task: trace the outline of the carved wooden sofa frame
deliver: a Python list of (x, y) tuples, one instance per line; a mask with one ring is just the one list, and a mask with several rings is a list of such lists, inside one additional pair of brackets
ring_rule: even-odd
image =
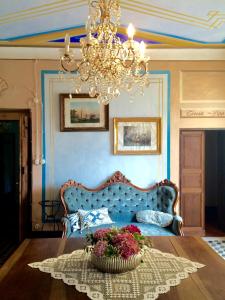
[[(176, 214), (175, 209), (178, 199), (178, 190), (175, 184), (168, 180), (164, 180), (145, 189), (137, 186), (132, 183), (120, 172), (118, 171), (104, 183), (95, 189), (91, 189), (73, 180), (69, 180), (60, 188), (60, 197), (64, 208), (63, 229), (63, 237), (71, 237), (70, 225), (68, 221), (67, 215), (76, 212), (79, 208), (87, 210), (104, 207), (108, 207), (110, 216), (111, 216), (113, 221), (115, 220), (115, 226), (122, 220), (124, 220), (128, 223), (133, 222), (135, 214), (138, 210), (151, 209), (166, 212), (172, 214), (174, 219), (172, 224), (170, 230), (177, 235), (183, 235), (182, 228), (182, 219)], [(135, 225), (143, 226), (141, 222)]]

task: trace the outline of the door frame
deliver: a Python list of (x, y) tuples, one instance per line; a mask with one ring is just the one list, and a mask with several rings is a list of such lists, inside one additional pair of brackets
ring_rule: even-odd
[(31, 110), (27, 109), (0, 109), (0, 121), (19, 121), (19, 184), (19, 234), (19, 242), (23, 241), (25, 238), (30, 237), (32, 230), (31, 210), (32, 198), (32, 150), (31, 143), (32, 139), (31, 120)]

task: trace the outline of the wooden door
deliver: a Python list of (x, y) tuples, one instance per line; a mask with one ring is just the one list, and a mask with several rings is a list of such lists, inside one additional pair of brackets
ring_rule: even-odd
[[(18, 164), (18, 168), (14, 171), (18, 173), (12, 175), (17, 179), (13, 180), (15, 187), (12, 185), (13, 194), (16, 198), (13, 203), (4, 203), (8, 208), (4, 212), (8, 217), (11, 221), (12, 209), (16, 215), (15, 220), (18, 223), (14, 225), (18, 232), (17, 240), (21, 242), (24, 238), (28, 237), (31, 230), (31, 164), (31, 158), (30, 127), (30, 113), (27, 111), (8, 111), (0, 110), (0, 122), (3, 124), (18, 124), (18, 128), (17, 137), (18, 141), (14, 143), (12, 151), (14, 151), (13, 164)], [(6, 201), (6, 198), (0, 200), (2, 202)], [(4, 157), (3, 160), (8, 157)], [(7, 227), (6, 229), (6, 235), (7, 233)]]
[(181, 215), (184, 221), (184, 235), (205, 235), (205, 216), (204, 218), (205, 204), (204, 194), (205, 188), (205, 170), (204, 166), (205, 162), (205, 138), (204, 131), (182, 130), (180, 133), (180, 203)]

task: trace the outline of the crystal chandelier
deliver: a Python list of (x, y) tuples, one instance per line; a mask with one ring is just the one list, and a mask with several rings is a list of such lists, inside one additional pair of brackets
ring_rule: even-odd
[(90, 97), (96, 97), (100, 103), (107, 104), (113, 99), (120, 95), (121, 90), (125, 90), (132, 95), (143, 94), (144, 87), (149, 85), (150, 82), (148, 74), (148, 63), (149, 59), (145, 57), (145, 46), (144, 42), (139, 43), (133, 40), (135, 29), (131, 23), (128, 27), (128, 40), (123, 43), (117, 35), (118, 26), (120, 25), (120, 9), (119, 0), (89, 0), (89, 14), (86, 26), (86, 37), (80, 40), (82, 58), (80, 62), (76, 61), (75, 57), (70, 48), (70, 38), (68, 33), (65, 38), (65, 53), (60, 59), (62, 70), (68, 73), (78, 72), (78, 76), (75, 80), (75, 93), (80, 93), (88, 90)]

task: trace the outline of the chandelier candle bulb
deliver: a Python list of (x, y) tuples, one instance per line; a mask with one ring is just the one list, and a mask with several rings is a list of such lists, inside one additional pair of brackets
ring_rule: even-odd
[(143, 61), (145, 54), (145, 49), (146, 47), (144, 42), (142, 40), (139, 47), (140, 53), (140, 57)]
[(70, 49), (70, 35), (67, 33), (65, 37), (65, 52), (68, 56)]
[(133, 40), (134, 35), (135, 33), (135, 29), (132, 23), (130, 23), (127, 30), (128, 38), (132, 40)]

